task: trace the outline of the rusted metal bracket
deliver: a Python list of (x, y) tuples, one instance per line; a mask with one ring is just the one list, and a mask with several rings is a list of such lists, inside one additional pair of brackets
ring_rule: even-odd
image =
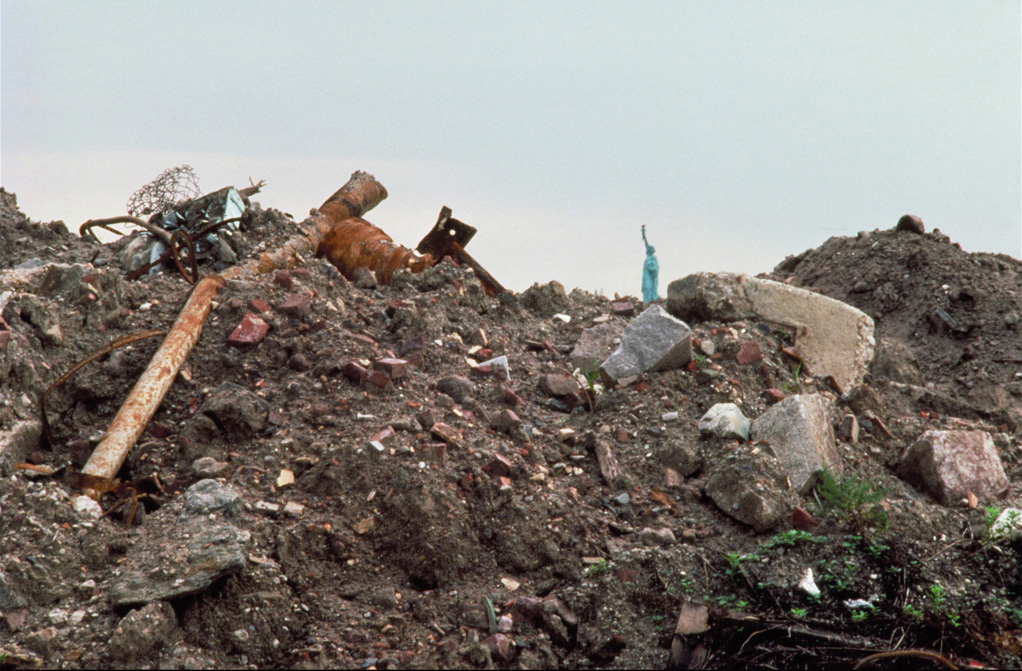
[(442, 206), (438, 219), (432, 230), (420, 241), (416, 249), (419, 253), (430, 255), (438, 261), (447, 256), (457, 263), (471, 267), (488, 295), (492, 296), (505, 292), (505, 288), (469, 254), (464, 248), (476, 233), (477, 229), (452, 217), (452, 210), (446, 206)]

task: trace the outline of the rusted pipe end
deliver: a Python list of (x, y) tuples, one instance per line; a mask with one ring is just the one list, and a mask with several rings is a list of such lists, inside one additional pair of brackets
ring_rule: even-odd
[(362, 171), (355, 171), (349, 181), (324, 202), (319, 209), (320, 213), (328, 217), (337, 223), (353, 217), (359, 217), (374, 207), (387, 197), (387, 190), (371, 175)]

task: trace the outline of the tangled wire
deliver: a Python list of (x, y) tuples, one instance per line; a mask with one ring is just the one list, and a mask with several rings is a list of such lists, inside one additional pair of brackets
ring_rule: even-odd
[(197, 176), (190, 165), (182, 165), (177, 167), (167, 169), (156, 178), (136, 191), (129, 199), (127, 203), (128, 212), (133, 216), (146, 216), (159, 213), (173, 208), (180, 204), (198, 197), (202, 193), (199, 189)]

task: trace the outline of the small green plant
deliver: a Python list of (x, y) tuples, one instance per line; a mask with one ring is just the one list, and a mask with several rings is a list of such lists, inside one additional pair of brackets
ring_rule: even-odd
[(597, 575), (608, 570), (609, 567), (606, 558), (600, 558), (598, 562), (590, 565), (585, 568), (585, 573), (590, 576)]
[(903, 607), (903, 612), (911, 618), (917, 623), (923, 621), (923, 611), (917, 607), (913, 606), (912, 604), (906, 603)]
[(857, 622), (861, 622), (865, 621), (874, 614), (874, 610), (871, 606), (870, 608), (863, 608), (854, 610), (851, 615), (852, 621)]
[(808, 614), (808, 608), (803, 607), (801, 608), (792, 608), (790, 612), (795, 617), (800, 619), (805, 618)]
[(928, 596), (935, 609), (942, 610), (946, 606), (947, 596), (945, 589), (939, 584), (932, 584), (928, 591)]
[(761, 547), (765, 548), (784, 547), (793, 547), (799, 544), (808, 542), (817, 543), (822, 542), (822, 539), (816, 537), (810, 532), (794, 529), (792, 529), (773, 536), (763, 543)]
[(724, 553), (726, 565), (725, 572), (728, 577), (734, 577), (739, 573), (742, 562), (750, 557), (734, 552)]
[(827, 468), (821, 472), (814, 491), (818, 505), (822, 512), (843, 521), (848, 521), (861, 530), (870, 524), (880, 529), (886, 529), (889, 523), (886, 512), (880, 504), (886, 492), (876, 483), (865, 481), (852, 474), (838, 478)]
[(877, 560), (882, 559), (885, 553), (890, 550), (890, 546), (871, 539), (866, 545), (867, 551)]
[(802, 367), (802, 363), (799, 362), (792, 374), (792, 381), (789, 383), (782, 384), (781, 389), (787, 393), (792, 394), (797, 394), (800, 390), (800, 380)]

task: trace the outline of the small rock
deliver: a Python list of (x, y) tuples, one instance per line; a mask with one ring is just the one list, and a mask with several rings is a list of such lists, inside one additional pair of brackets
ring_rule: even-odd
[(538, 387), (541, 392), (548, 396), (558, 397), (574, 395), (579, 389), (579, 384), (573, 377), (562, 375), (546, 374), (540, 376), (538, 382)]
[(752, 423), (735, 403), (718, 403), (711, 407), (698, 422), (698, 428), (701, 434), (705, 435), (710, 434), (727, 439), (749, 440)]
[(854, 444), (858, 443), (859, 433), (859, 425), (856, 417), (852, 414), (846, 414), (841, 419), (838, 426), (838, 436), (844, 440)]
[(289, 501), (284, 505), (283, 512), (287, 515), (293, 517), (300, 517), (303, 513), (305, 509), (305, 506), (295, 501)]
[(147, 604), (139, 609), (133, 610), (119, 621), (109, 641), (107, 650), (113, 660), (120, 663), (140, 663), (153, 658), (168, 643), (171, 636), (177, 628), (177, 620), (174, 610), (167, 601), (158, 600)]
[(391, 586), (385, 586), (376, 589), (373, 593), (370, 601), (375, 605), (390, 608), (396, 608), (399, 604), (395, 588)]
[(672, 530), (668, 528), (661, 528), (655, 529), (647, 527), (642, 529), (639, 533), (638, 538), (644, 544), (650, 546), (663, 546), (676, 544), (677, 540)]
[(449, 396), (457, 403), (462, 403), (466, 398), (471, 396), (474, 389), (474, 383), (466, 377), (459, 375), (451, 375), (443, 378), (437, 382), (436, 386), (437, 390)]
[(212, 457), (207, 456), (195, 460), (191, 465), (191, 467), (194, 473), (204, 478), (215, 478), (220, 476), (230, 465), (226, 462), (221, 462)]
[(921, 218), (915, 215), (905, 214), (899, 220), (895, 228), (896, 231), (906, 231), (917, 234), (923, 234), (925, 230), (924, 224)]

